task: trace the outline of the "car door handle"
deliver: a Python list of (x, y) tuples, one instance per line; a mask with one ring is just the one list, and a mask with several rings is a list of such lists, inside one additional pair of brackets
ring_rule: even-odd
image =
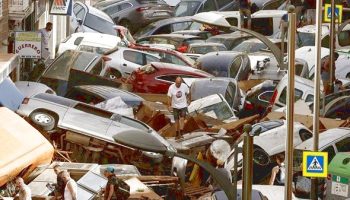
[(126, 66), (128, 65), (124, 63), (123, 66), (127, 67)]

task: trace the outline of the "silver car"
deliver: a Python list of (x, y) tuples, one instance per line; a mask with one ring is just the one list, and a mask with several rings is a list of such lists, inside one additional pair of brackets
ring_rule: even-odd
[(142, 130), (152, 135), (162, 142), (170, 150), (175, 151), (172, 147), (164, 138), (159, 135), (151, 128), (142, 122), (117, 114), (97, 108), (92, 105), (87, 104), (62, 97), (44, 93), (42, 93), (24, 100), (17, 113), (22, 116), (27, 117), (36, 125), (46, 131), (49, 131), (55, 129), (60, 129), (72, 131), (78, 133), (112, 143), (116, 143), (113, 138), (114, 135), (119, 132), (134, 130)]

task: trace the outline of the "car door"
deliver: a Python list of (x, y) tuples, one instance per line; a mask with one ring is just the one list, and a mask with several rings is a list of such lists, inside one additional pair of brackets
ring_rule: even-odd
[(93, 136), (95, 135), (101, 137), (105, 135), (107, 130), (111, 123), (110, 116), (111, 118), (112, 114), (108, 112), (94, 107), (86, 104), (79, 103), (74, 106), (68, 109), (63, 119), (61, 125), (69, 129)]
[(77, 27), (78, 27), (78, 23), (77, 20), (80, 19), (84, 22), (85, 17), (87, 12), (86, 8), (80, 4), (76, 3), (75, 2), (73, 10), (73, 14), (71, 18), (71, 24), (70, 22), (71, 32), (74, 32)]
[(161, 60), (155, 56), (139, 51), (132, 50), (127, 49), (129, 50), (124, 50), (122, 55), (123, 59), (122, 60), (122, 64), (121, 68), (122, 68), (126, 75), (130, 75), (133, 71), (144, 65), (148, 64), (151, 62), (158, 62)]

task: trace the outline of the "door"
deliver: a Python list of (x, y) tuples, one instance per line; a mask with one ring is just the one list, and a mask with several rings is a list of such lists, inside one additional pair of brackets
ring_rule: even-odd
[(62, 121), (62, 126), (66, 127), (66, 128), (78, 131), (84, 134), (100, 137), (103, 137), (106, 133), (111, 123), (110, 116), (111, 118), (112, 114), (106, 111), (98, 109), (88, 105), (78, 103), (77, 105), (73, 107), (68, 109)]

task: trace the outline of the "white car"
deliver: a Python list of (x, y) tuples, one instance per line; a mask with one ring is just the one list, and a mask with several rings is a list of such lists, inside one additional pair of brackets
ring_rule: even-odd
[(113, 48), (118, 45), (121, 41), (121, 39), (117, 36), (110, 35), (106, 34), (87, 32), (84, 33), (81, 32), (72, 34), (63, 41), (60, 44), (57, 53), (57, 55), (59, 55), (65, 51), (68, 50), (77, 50), (91, 52), (101, 54)]
[[(309, 78), (312, 79), (314, 75), (315, 67), (315, 56), (316, 50), (315, 46), (304, 46), (295, 50), (295, 57), (301, 59), (305, 60), (307, 62), (309, 70)], [(330, 52), (328, 48), (321, 47), (321, 59), (329, 55), (329, 51)]]
[(82, 27), (79, 31), (80, 32), (96, 32), (114, 35), (116, 35), (116, 31), (114, 28), (115, 24), (116, 25), (109, 15), (91, 6), (87, 6), (87, 5), (80, 2), (75, 2), (74, 5), (73, 10), (73, 14), (71, 18), (70, 25), (70, 32), (73, 34), (79, 25), (79, 21), (81, 21)]
[(128, 48), (118, 47), (115, 51), (111, 51), (109, 54), (104, 56), (105, 64), (105, 66), (103, 70), (103, 74), (108, 70), (114, 72), (112, 73), (120, 77), (128, 77), (132, 72), (140, 67), (148, 64), (152, 62), (160, 62), (160, 57), (153, 54), (152, 54), (137, 50)]
[(335, 62), (335, 67), (336, 65), (335, 72), (335, 77), (338, 79), (350, 79), (350, 71), (349, 67), (350, 63), (350, 56), (343, 54), (345, 55), (340, 55), (336, 61)]

